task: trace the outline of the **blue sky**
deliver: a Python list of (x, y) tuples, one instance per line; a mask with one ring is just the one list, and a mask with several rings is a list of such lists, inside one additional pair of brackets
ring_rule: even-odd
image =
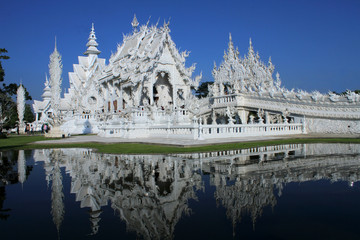
[(203, 71), (203, 81), (213, 81), (211, 72), (215, 60), (217, 66), (221, 63), (224, 52), (227, 48), (229, 32), (232, 34), (234, 45), (238, 47), (241, 57), (247, 53), (249, 40), (251, 36), (255, 51), (259, 51), (262, 61), (267, 62), (270, 56), (281, 77), (283, 85), (288, 88), (303, 89), (308, 91), (317, 90), (324, 92), (331, 90), (339, 92), (349, 89), (360, 89), (360, 0), (307, 0), (299, 1), (286, 0), (280, 1), (264, 0), (234, 1), (226, 0), (220, 1), (172, 0), (160, 1), (96, 1), (90, 0), (86, 1), (18, 0), (1, 0), (0, 30), (0, 48), (6, 48), (11, 59), (3, 61), (6, 83), (22, 81), (34, 99), (40, 99), (44, 85), (45, 75), (48, 70), (49, 56), (54, 48), (54, 38), (57, 37), (57, 45), (63, 60), (63, 88), (68, 88), (68, 72), (72, 71), (72, 65), (78, 63), (77, 56), (82, 55), (85, 50), (91, 24), (94, 23), (102, 58), (109, 59), (111, 52), (115, 52), (117, 44), (122, 42), (123, 35), (133, 31), (130, 24), (135, 13), (141, 25), (145, 24), (151, 16), (149, 24), (155, 24), (160, 18), (160, 24), (170, 19), (171, 36), (179, 49), (192, 51), (186, 63), (187, 67), (197, 62), (196, 75)]

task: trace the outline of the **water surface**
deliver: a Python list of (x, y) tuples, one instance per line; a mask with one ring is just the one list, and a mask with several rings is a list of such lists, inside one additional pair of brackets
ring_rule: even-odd
[(2, 152), (0, 163), (0, 225), (1, 239), (108, 239), (112, 238), (123, 239), (360, 239), (360, 183), (360, 144), (292, 144), (230, 151), (189, 154), (155, 155), (117, 155), (96, 153), (89, 149), (60, 149)]

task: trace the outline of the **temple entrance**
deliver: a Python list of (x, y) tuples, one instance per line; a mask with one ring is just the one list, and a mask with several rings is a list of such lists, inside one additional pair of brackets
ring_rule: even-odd
[(173, 94), (173, 90), (171, 85), (169, 81), (169, 74), (165, 72), (159, 72), (156, 77), (157, 81), (155, 83), (153, 87), (153, 94), (154, 102), (156, 106), (163, 109), (168, 107), (173, 104), (173, 100), (172, 98)]

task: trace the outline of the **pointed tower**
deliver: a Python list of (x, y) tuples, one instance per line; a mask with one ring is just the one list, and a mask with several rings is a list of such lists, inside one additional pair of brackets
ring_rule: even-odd
[(98, 43), (96, 42), (96, 38), (94, 28), (94, 24), (92, 24), (92, 26), (90, 34), (88, 39), (88, 43), (85, 45), (88, 47), (86, 51), (85, 53), (84, 51), (84, 55), (88, 55), (87, 56), (92, 54), (94, 55), (98, 55), (102, 52), (97, 49)]
[(45, 88), (44, 88), (42, 96), (43, 100), (50, 100), (51, 98), (51, 90), (49, 81), (46, 73), (45, 72), (45, 77), (46, 79), (44, 84), (45, 86)]
[(53, 114), (57, 115), (59, 111), (60, 107), (61, 91), (62, 77), (61, 79), (62, 71), (62, 66), (63, 68), (61, 56), (57, 49), (56, 38), (55, 39), (55, 47), (53, 52), (50, 56), (49, 67), (50, 78), (51, 94), (51, 105), (53, 110)]
[(22, 128), (23, 128), (24, 122), (23, 123), (24, 118), (25, 106), (25, 90), (21, 82), (20, 85), (17, 90), (17, 108), (19, 123), (19, 127)]
[(229, 39), (228, 48), (228, 52), (227, 54), (228, 58), (232, 59), (236, 59), (238, 54), (237, 50), (235, 50), (232, 39), (232, 36), (230, 32), (229, 34)]
[(137, 32), (137, 28), (139, 24), (139, 23), (136, 17), (136, 14), (134, 14), (134, 17), (132, 22), (131, 23), (132, 26), (134, 30), (134, 32)]
[(254, 51), (251, 38), (250, 37), (249, 42), (248, 55), (248, 59), (252, 62), (256, 61), (255, 60), (256, 55)]

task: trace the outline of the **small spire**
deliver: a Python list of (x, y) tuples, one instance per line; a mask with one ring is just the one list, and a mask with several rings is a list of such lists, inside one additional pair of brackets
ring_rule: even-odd
[(86, 55), (92, 54), (97, 55), (101, 53), (102, 52), (97, 49), (98, 43), (96, 41), (95, 31), (94, 28), (94, 24), (92, 23), (91, 31), (88, 39), (88, 43), (85, 45), (88, 47), (86, 52), (83, 54)]
[(252, 41), (250, 37), (249, 42), (249, 50), (248, 48), (249, 52), (248, 50), (248, 55), (250, 58), (255, 59), (256, 55), (253, 49)]
[(46, 71), (45, 73), (45, 87), (49, 87), (49, 80), (48, 79)]
[(51, 98), (50, 82), (49, 82), (47, 74), (45, 72), (45, 84), (44, 82), (45, 87), (43, 91), (43, 92), (42, 96), (43, 100), (50, 100)]
[(131, 23), (132, 26), (134, 30), (134, 32), (137, 32), (137, 28), (139, 24), (139, 23), (136, 17), (136, 14), (134, 14), (134, 17), (132, 22)]
[(232, 42), (232, 36), (230, 32), (229, 35), (229, 41)]
[(57, 44), (56, 35), (55, 37), (55, 46), (54, 51), (57, 51)]

